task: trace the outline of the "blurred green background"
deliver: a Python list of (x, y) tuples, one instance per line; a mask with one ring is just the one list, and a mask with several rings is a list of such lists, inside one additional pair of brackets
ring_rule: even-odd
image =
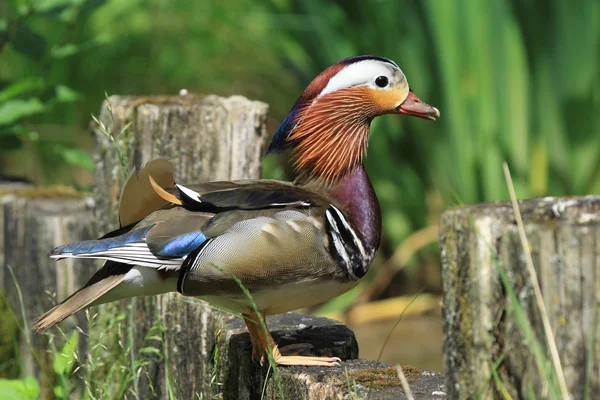
[[(510, 165), (518, 197), (600, 194), (600, 2), (596, 0), (569, 2), (562, 0), (326, 0), (203, 0), (0, 0), (0, 178), (23, 178), (38, 184), (68, 184), (88, 191), (91, 184), (93, 139), (87, 128), (92, 114), (98, 114), (105, 93), (128, 95), (175, 94), (182, 88), (201, 93), (238, 94), (270, 103), (270, 131), (274, 131), (308, 82), (325, 67), (342, 58), (358, 54), (378, 54), (395, 60), (405, 72), (413, 90), (423, 100), (440, 108), (442, 116), (437, 123), (388, 115), (374, 121), (366, 163), (384, 212), (384, 241), (375, 272), (369, 275), (370, 283), (382, 276), (375, 291), (368, 283), (332, 308), (344, 308), (361, 296), (369, 300), (415, 292), (424, 287), (430, 292), (440, 291), (436, 223), (440, 213), (450, 205), (507, 199), (508, 195), (502, 172), (502, 161)], [(264, 176), (286, 179), (288, 171), (279, 158), (266, 158)]]
[[(519, 197), (600, 193), (600, 1), (581, 0), (568, 6), (563, 0), (443, 0), (415, 1), (370, 0), (354, 1), (230, 0), (226, 1), (112, 0), (4, 0), (0, 2), (0, 177), (24, 178), (38, 184), (69, 184), (88, 191), (91, 181), (93, 139), (87, 128), (92, 114), (98, 113), (105, 93), (134, 95), (175, 94), (182, 88), (201, 93), (240, 94), (270, 103), (270, 130), (277, 127), (307, 83), (324, 68), (343, 57), (359, 54), (379, 54), (395, 60), (405, 72), (414, 91), (424, 100), (440, 108), (443, 117), (436, 123), (390, 115), (375, 120), (366, 163), (384, 210), (385, 239), (381, 257), (386, 260), (411, 233), (435, 223), (441, 211), (452, 204), (498, 200), (508, 198), (500, 163), (506, 159), (511, 168)], [(280, 159), (266, 158), (264, 176), (286, 178)], [(432, 265), (427, 274), (435, 274), (437, 259), (435, 246), (417, 257), (416, 265)], [(415, 286), (439, 287), (439, 281), (418, 279)], [(419, 274), (420, 268), (408, 269), (409, 278)]]

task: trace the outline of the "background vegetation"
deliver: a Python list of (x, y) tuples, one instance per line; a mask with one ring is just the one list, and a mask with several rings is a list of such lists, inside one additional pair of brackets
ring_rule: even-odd
[[(273, 128), (283, 118), (305, 85), (320, 71), (339, 58), (369, 52), (397, 60), (420, 97), (442, 109), (442, 118), (435, 124), (391, 116), (375, 121), (367, 165), (385, 209), (387, 245), (393, 249), (411, 232), (434, 221), (440, 209), (459, 200), (468, 203), (507, 198), (501, 171), (501, 160), (509, 160), (520, 197), (596, 193), (600, 191), (599, 116), (600, 5), (595, 0), (582, 0), (572, 7), (560, 0), (514, 1), (457, 0), (453, 1), (347, 1), (235, 0), (229, 1), (99, 0), (10, 0), (0, 2), (0, 172), (6, 176), (21, 176), (38, 183), (69, 183), (84, 187), (90, 184), (89, 176), (74, 168), (58, 171), (61, 163), (91, 169), (91, 138), (86, 129), (92, 113), (97, 113), (105, 91), (111, 94), (173, 94), (182, 88), (202, 93), (241, 94), (270, 103)], [(265, 174), (276, 175), (273, 162), (268, 162)]]
[[(393, 116), (378, 119), (374, 122), (367, 165), (383, 207), (385, 236), (378, 269), (398, 269), (397, 259), (384, 263), (415, 231), (435, 225), (441, 211), (454, 204), (508, 199), (500, 162), (509, 161), (518, 197), (599, 194), (600, 185), (600, 2), (594, 0), (567, 2), (560, 0), (266, 0), (193, 1), (137, 0), (0, 0), (0, 177), (23, 178), (39, 184), (69, 184), (88, 191), (91, 183), (93, 140), (87, 129), (91, 113), (97, 113), (105, 94), (175, 94), (182, 88), (201, 93), (240, 94), (271, 104), (270, 129), (274, 131), (306, 84), (320, 71), (342, 57), (364, 53), (380, 54), (396, 61), (406, 74), (415, 93), (441, 110), (442, 118), (436, 123)], [(433, 291), (439, 290), (438, 258), (433, 228), (425, 239), (416, 241), (417, 256), (401, 262), (413, 266), (387, 282), (384, 296), (416, 291), (424, 286)], [(289, 171), (279, 158), (266, 159), (264, 175), (283, 179)]]

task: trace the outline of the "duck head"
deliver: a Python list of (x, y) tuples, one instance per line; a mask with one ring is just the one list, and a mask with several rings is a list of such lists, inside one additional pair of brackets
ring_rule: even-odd
[(334, 184), (359, 166), (367, 148), (370, 124), (373, 119), (384, 114), (402, 114), (432, 120), (440, 116), (439, 110), (421, 101), (411, 90), (404, 74), (395, 62), (379, 56), (366, 55), (347, 58), (332, 65), (321, 73), (309, 84), (275, 134), (267, 152), (291, 151), (295, 169), (302, 181), (316, 180), (326, 184)]

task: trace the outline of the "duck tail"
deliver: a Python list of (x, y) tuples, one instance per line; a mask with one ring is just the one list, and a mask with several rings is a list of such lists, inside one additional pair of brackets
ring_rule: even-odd
[(127, 265), (111, 261), (107, 261), (103, 267), (80, 289), (66, 299), (35, 319), (32, 329), (37, 333), (42, 332), (50, 328), (59, 323), (68, 317), (90, 306), (102, 303), (101, 298), (106, 294), (124, 281), (127, 273), (133, 266)]

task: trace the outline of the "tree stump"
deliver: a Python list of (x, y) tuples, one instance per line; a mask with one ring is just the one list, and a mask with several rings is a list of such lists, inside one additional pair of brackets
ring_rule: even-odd
[[(443, 314), (445, 329), (445, 368), (449, 398), (502, 398), (501, 390), (505, 390), (514, 398), (548, 398), (548, 380), (539, 374), (533, 349), (534, 344), (528, 341), (517, 315), (519, 308), (523, 310), (548, 360), (547, 366), (551, 368), (540, 312), (535, 300), (512, 208), (509, 201), (451, 209), (443, 214), (440, 224), (444, 302)], [(600, 196), (578, 198), (546, 198), (521, 201), (520, 207), (531, 252), (568, 386), (572, 398), (583, 398), (585, 393), (600, 393), (600, 343), (599, 337), (600, 285)], [(508, 277), (509, 286), (504, 286), (499, 277), (500, 270)], [(519, 303), (511, 300), (506, 288), (513, 288)], [(491, 377), (496, 364), (498, 379)]]
[[(92, 208), (93, 202), (90, 196), (59, 188), (13, 187), (12, 193), (2, 196), (2, 210), (1, 215), (2, 231), (0, 248), (5, 291), (7, 300), (15, 314), (19, 327), (19, 361), (22, 376), (35, 376), (40, 383), (42, 399), (54, 398), (53, 386), (57, 383), (53, 368), (53, 355), (50, 349), (53, 344), (59, 351), (65, 338), (60, 334), (54, 334), (51, 345), (50, 340), (51, 335), (33, 335), (30, 329), (31, 320), (53, 306), (56, 298), (63, 299), (86, 282), (80, 278), (80, 269), (93, 268), (93, 262), (85, 261), (81, 264), (68, 261), (57, 267), (56, 263), (47, 257), (49, 250), (61, 244), (93, 238)], [(85, 315), (81, 314), (75, 318), (68, 319), (65, 324), (67, 336), (78, 326), (86, 326)], [(11, 316), (3, 316), (5, 326), (9, 324)]]
[(6, 268), (4, 260), (4, 249), (5, 241), (4, 239), (5, 235), (4, 228), (6, 219), (4, 209), (6, 205), (14, 201), (16, 191), (25, 187), (26, 183), (18, 183), (0, 180), (0, 291), (4, 292), (5, 286), (5, 280)]
[[(312, 343), (315, 355), (340, 357), (343, 361), (340, 367), (330, 368), (308, 367), (278, 367), (282, 389), (282, 394), (278, 390), (274, 376), (268, 365), (263, 366), (251, 361), (251, 342), (243, 321), (237, 318), (230, 318), (225, 320), (217, 347), (219, 356), (216, 361), (218, 366), (216, 381), (222, 383), (217, 389), (224, 400), (245, 400), (254, 399), (277, 400), (282, 398), (297, 400), (330, 400), (360, 398), (379, 400), (406, 399), (396, 369), (391, 366), (371, 361), (358, 359), (358, 345), (353, 332), (343, 324), (329, 319), (291, 313), (267, 317), (268, 324), (275, 340), (282, 346), (297, 343)], [(403, 369), (414, 397), (423, 400), (432, 399), (441, 400), (446, 399), (443, 376), (437, 373), (419, 370), (406, 365)]]
[[(258, 178), (267, 135), (266, 128), (267, 105), (238, 96), (228, 97), (186, 95), (182, 96), (130, 97), (113, 96), (103, 104), (100, 119), (113, 133), (116, 145), (127, 160), (129, 169), (139, 168), (153, 158), (168, 157), (176, 167), (175, 181), (183, 183), (222, 180)], [(102, 357), (108, 368), (117, 361), (129, 366), (134, 375), (134, 390), (139, 398), (168, 398), (170, 392), (179, 398), (195, 398), (202, 393), (207, 399), (212, 373), (212, 352), (218, 328), (218, 313), (205, 303), (173, 294), (150, 298), (140, 298), (102, 306), (102, 316), (89, 331), (97, 339), (109, 331), (114, 332), (107, 349)], [(126, 178), (122, 170), (115, 146), (97, 126), (92, 126), (97, 138), (96, 166), (94, 194), (99, 235), (118, 227), (117, 211), (120, 190)], [(108, 391), (116, 396), (122, 390), (123, 372), (113, 371), (115, 386)], [(128, 319), (121, 329), (115, 326), (115, 318), (123, 318), (126, 314)], [(105, 377), (112, 376), (106, 370), (98, 373)], [(131, 124), (128, 129), (122, 130), (127, 124)]]

